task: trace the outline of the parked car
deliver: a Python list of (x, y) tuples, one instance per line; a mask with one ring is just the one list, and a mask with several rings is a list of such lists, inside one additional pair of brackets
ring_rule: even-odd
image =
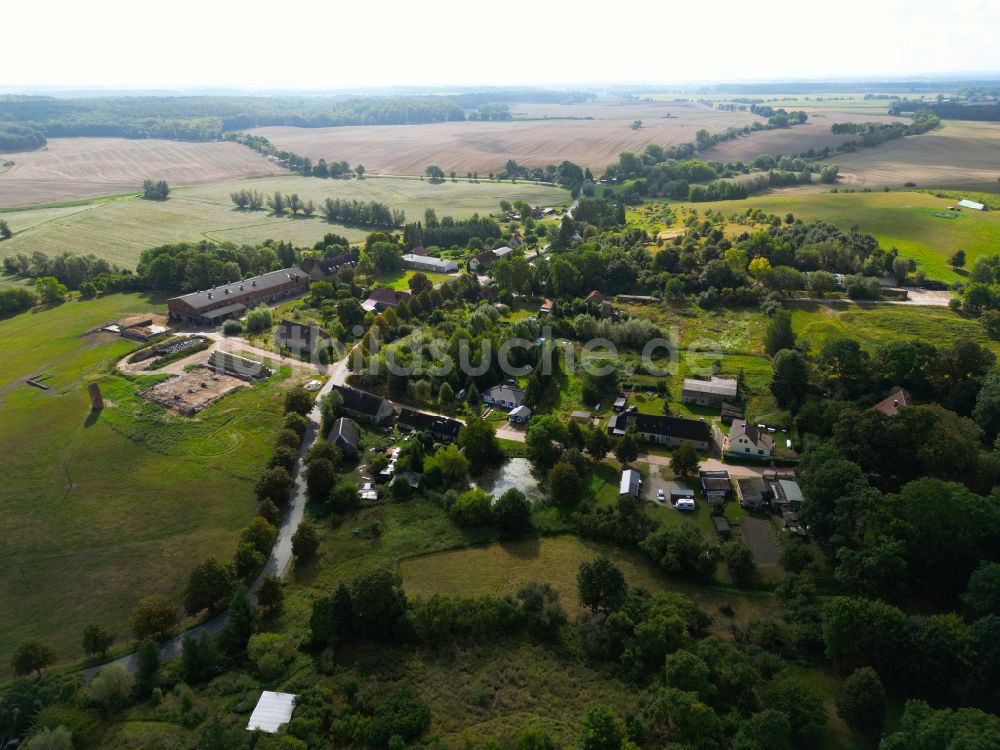
[(658, 502), (663, 503), (665, 502), (665, 493), (663, 489), (662, 488), (657, 490), (657, 498)]

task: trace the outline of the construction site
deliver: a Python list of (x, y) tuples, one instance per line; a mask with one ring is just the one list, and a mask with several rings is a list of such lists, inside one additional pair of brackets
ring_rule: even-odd
[(172, 377), (141, 392), (140, 395), (148, 400), (158, 403), (184, 416), (192, 416), (237, 388), (247, 384), (239, 378), (217, 373), (206, 367), (198, 367), (182, 374)]

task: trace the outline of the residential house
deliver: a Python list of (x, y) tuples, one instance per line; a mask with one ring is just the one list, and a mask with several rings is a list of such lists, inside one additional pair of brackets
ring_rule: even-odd
[(583, 301), (588, 304), (600, 305), (605, 302), (605, 298), (603, 294), (597, 290), (592, 290)]
[(901, 388), (897, 388), (887, 397), (872, 407), (872, 408), (889, 416), (895, 416), (901, 406), (913, 406), (913, 398), (909, 392)]
[(362, 308), (366, 311), (371, 312), (381, 312), (390, 307), (394, 307), (400, 303), (409, 299), (411, 295), (407, 292), (377, 287), (370, 290), (368, 297), (362, 304)]
[(458, 265), (453, 261), (424, 255), (423, 256), (410, 253), (402, 256), (403, 266), (408, 269), (424, 272), (449, 274), (458, 271)]
[(727, 470), (700, 471), (700, 476), (703, 495), (711, 502), (724, 502), (729, 496), (732, 490), (729, 474)]
[(422, 246), (417, 246), (410, 251), (410, 254), (420, 256), (427, 256), (428, 254), (426, 248)]
[(508, 384), (501, 384), (490, 388), (483, 393), (482, 400), (485, 404), (511, 410), (523, 405), (525, 400), (526, 394), (524, 390), (516, 386)]
[(705, 406), (720, 406), (724, 402), (731, 402), (737, 399), (738, 393), (738, 387), (737, 380), (732, 378), (722, 378), (713, 375), (708, 381), (694, 378), (688, 378), (683, 381), (682, 394), (681, 399), (682, 403), (695, 404)]
[(473, 272), (482, 272), (488, 269), (497, 258), (492, 250), (487, 250), (473, 256), (469, 262), (469, 269)]
[(628, 495), (634, 498), (638, 498), (641, 488), (642, 481), (640, 473), (633, 469), (627, 469), (622, 472), (620, 483), (620, 495)]
[(767, 485), (761, 477), (736, 477), (736, 493), (741, 507), (755, 511), (759, 511), (769, 504), (771, 497), (771, 492)]
[(169, 299), (167, 303), (170, 319), (203, 325), (218, 325), (228, 319), (241, 317), (250, 307), (268, 304), (308, 289), (310, 277), (298, 268), (292, 267), (267, 273), (240, 281), (236, 281)]
[(707, 452), (712, 444), (711, 430), (703, 420), (693, 420), (661, 415), (640, 414), (634, 407), (630, 407), (626, 412), (611, 416), (606, 427), (609, 435), (619, 436), (633, 431), (645, 441), (674, 447), (687, 443), (699, 450)]
[(403, 407), (400, 412), (396, 423), (417, 432), (428, 431), (435, 440), (442, 442), (456, 442), (463, 424), (459, 421), (442, 416), (423, 412)]
[(308, 257), (303, 259), (300, 265), (301, 269), (315, 281), (334, 281), (340, 268), (356, 266), (356, 259), (350, 254), (341, 254), (330, 258), (320, 258)]
[(539, 314), (548, 314), (552, 312), (554, 305), (553, 301), (550, 299), (545, 299), (539, 309)]
[(341, 411), (346, 415), (379, 425), (393, 415), (394, 411), (391, 403), (382, 397), (349, 387), (336, 385), (332, 387), (339, 393), (343, 400)]
[(524, 405), (521, 405), (510, 411), (508, 415), (508, 421), (512, 424), (524, 424), (530, 419), (532, 412), (530, 408)]
[(729, 433), (723, 440), (723, 453), (731, 453), (736, 455), (763, 456), (772, 456), (774, 451), (774, 439), (769, 435), (748, 422), (734, 422)]
[(341, 417), (335, 421), (331, 430), (328, 436), (328, 441), (337, 445), (346, 456), (354, 457), (358, 455), (360, 436), (358, 428), (353, 421), (345, 417)]
[(299, 355), (310, 354), (319, 348), (323, 348), (332, 344), (332, 336), (317, 325), (303, 324), (283, 318), (278, 324), (275, 331), (275, 343), (280, 348), (286, 348)]

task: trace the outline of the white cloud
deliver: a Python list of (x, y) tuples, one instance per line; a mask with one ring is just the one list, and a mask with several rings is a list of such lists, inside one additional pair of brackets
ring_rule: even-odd
[(1000, 4), (985, 0), (950, 4), (921, 0), (845, 0), (837, 4), (784, 0), (756, 3), (739, 0), (693, 3), (638, 0), (628, 3), (557, 0), (513, 1), (494, 4), (453, 0), (340, 2), (305, 0), (293, 3), (177, 0), (163, 7), (119, 0), (83, 3), (78, 0), (50, 0), (43, 5), (11, 3), (3, 11), (3, 40), (0, 46), (0, 85), (177, 87), (210, 86), (329, 89), (366, 86), (477, 84), (533, 84), (851, 77), (999, 70), (1000, 60), (994, 41), (1000, 28)]

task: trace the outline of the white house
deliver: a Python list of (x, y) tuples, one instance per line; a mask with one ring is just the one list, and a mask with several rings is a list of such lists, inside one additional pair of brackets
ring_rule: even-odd
[(723, 452), (741, 455), (766, 456), (773, 456), (774, 446), (774, 441), (771, 436), (759, 431), (755, 426), (744, 421), (733, 424), (729, 434), (723, 441)]
[(404, 254), (402, 257), (403, 264), (406, 268), (423, 272), (442, 273), (452, 273), (458, 270), (458, 266), (454, 261), (428, 256), (424, 256), (413, 254)]

